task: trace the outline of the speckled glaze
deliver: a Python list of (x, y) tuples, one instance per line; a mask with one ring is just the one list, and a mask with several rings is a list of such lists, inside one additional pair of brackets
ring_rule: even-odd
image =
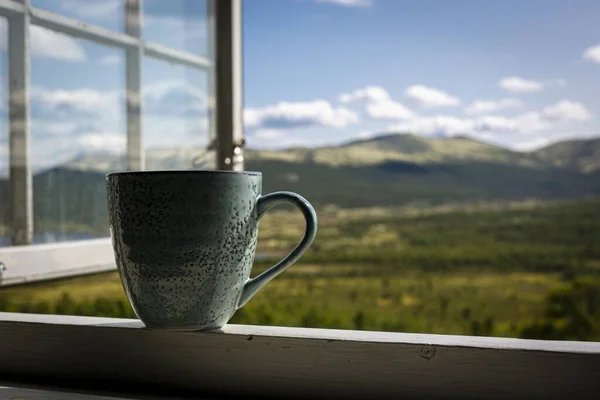
[[(107, 175), (107, 191), (111, 236), (118, 270), (127, 296), (138, 317), (148, 328), (178, 330), (199, 330), (219, 328), (226, 324), (238, 308), (244, 305), (261, 287), (296, 261), (311, 244), (317, 229), (317, 217), (311, 205), (299, 195), (288, 192), (277, 192), (261, 197), (262, 175), (254, 172), (192, 171), (117, 172)], [(306, 220), (305, 236), (294, 250), (276, 265), (253, 279), (249, 277), (255, 254), (259, 219), (270, 207), (281, 202), (292, 202), (303, 212)]]

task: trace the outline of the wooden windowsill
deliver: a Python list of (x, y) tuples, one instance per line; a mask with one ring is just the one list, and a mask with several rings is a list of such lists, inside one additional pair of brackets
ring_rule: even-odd
[(67, 316), (0, 313), (0, 376), (21, 380), (62, 382), (78, 380), (92, 386), (139, 385), (150, 388), (185, 391), (209, 395), (274, 396), (281, 398), (434, 398), (594, 398), (600, 389), (600, 343), (525, 340), (517, 339), (276, 327), (229, 325), (220, 331), (202, 332), (173, 332), (147, 330), (136, 320)]
[[(182, 400), (186, 397), (167, 395), (160, 395), (144, 393), (111, 393), (100, 390), (90, 390), (36, 385), (14, 385), (10, 383), (0, 381), (0, 399), (21, 400)], [(195, 397), (194, 400), (207, 400), (210, 398), (205, 398)]]

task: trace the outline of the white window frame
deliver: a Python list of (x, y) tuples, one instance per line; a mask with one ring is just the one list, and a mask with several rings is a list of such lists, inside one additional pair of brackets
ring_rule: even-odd
[(569, 399), (596, 398), (600, 390), (600, 343), (478, 337), (239, 325), (226, 325), (223, 329), (209, 332), (174, 332), (143, 329), (142, 323), (136, 320), (67, 316), (0, 313), (0, 375), (4, 381), (41, 383), (116, 391), (145, 390), (177, 397), (178, 391), (195, 392), (195, 398), (228, 395), (233, 397), (273, 398), (424, 399), (454, 398), (459, 399)]
[(11, 224), (14, 234), (12, 238), (13, 247), (0, 247), (0, 285), (4, 285), (97, 272), (115, 268), (109, 240), (90, 240), (52, 244), (31, 245), (33, 234), (33, 196), (30, 151), (30, 126), (28, 88), (29, 76), (29, 25), (34, 24), (65, 34), (125, 50), (126, 54), (127, 157), (129, 170), (143, 170), (145, 166), (143, 141), (141, 85), (141, 63), (144, 55), (177, 64), (208, 71), (210, 79), (209, 124), (210, 143), (207, 150), (216, 150), (217, 170), (243, 170), (242, 81), (241, 17), (242, 11), (242, 0), (207, 0), (208, 29), (212, 37), (208, 58), (146, 41), (142, 37), (142, 0), (125, 0), (125, 33), (117, 32), (32, 6), (29, 0), (0, 0), (0, 15), (7, 18), (9, 34), (9, 96), (10, 124), (9, 135), (11, 202)]

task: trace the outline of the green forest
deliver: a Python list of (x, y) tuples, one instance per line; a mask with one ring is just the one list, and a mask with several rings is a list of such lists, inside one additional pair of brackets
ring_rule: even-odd
[[(578, 340), (600, 340), (600, 198), (575, 201), (482, 202), (458, 206), (344, 209), (333, 206), (319, 208), (319, 232), (314, 244), (302, 260), (270, 283), (233, 317), (232, 323), (330, 328)], [(8, 287), (0, 289), (0, 310), (6, 311), (126, 317), (135, 317), (127, 301), (116, 272), (19, 287)], [(257, 262), (252, 274), (259, 273), (292, 248), (303, 232), (303, 220), (300, 214), (284, 208), (268, 213), (260, 223), (259, 252), (271, 255), (273, 260)]]

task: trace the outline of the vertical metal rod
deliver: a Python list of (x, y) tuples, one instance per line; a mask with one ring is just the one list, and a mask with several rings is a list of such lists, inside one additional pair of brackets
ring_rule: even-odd
[(207, 18), (206, 31), (208, 40), (207, 47), (207, 56), (210, 62), (207, 72), (208, 108), (208, 142), (209, 146), (208, 150), (215, 150), (214, 147), (211, 149), (210, 146), (216, 144), (216, 129), (215, 96), (215, 75), (216, 71), (215, 62), (216, 33), (215, 28), (215, 10), (217, 0), (209, 0), (206, 2), (207, 8)]
[(242, 113), (243, 109), (242, 82), (242, 0), (215, 0), (215, 9), (215, 100), (217, 153), (217, 168), (223, 170), (243, 170), (243, 118)]
[[(126, 119), (127, 129), (127, 166), (128, 170), (141, 170), (145, 169), (145, 153), (143, 143), (142, 116), (142, 94), (141, 90), (142, 70), (142, 62), (143, 52), (141, 43), (135, 47), (130, 47), (126, 49), (126, 60), (125, 64), (126, 72), (126, 111), (127, 115)], [(140, 39), (142, 34), (142, 0), (126, 0), (125, 9), (125, 31), (127, 34)]]
[[(24, 245), (31, 244), (33, 240), (33, 200), (32, 175), (30, 155), (30, 130), (29, 87), (30, 70), (29, 57), (29, 12), (13, 14), (8, 18), (8, 47), (9, 81), (9, 169), (12, 226), (11, 245)], [(25, 6), (29, 7), (29, 0), (19, 0)]]

